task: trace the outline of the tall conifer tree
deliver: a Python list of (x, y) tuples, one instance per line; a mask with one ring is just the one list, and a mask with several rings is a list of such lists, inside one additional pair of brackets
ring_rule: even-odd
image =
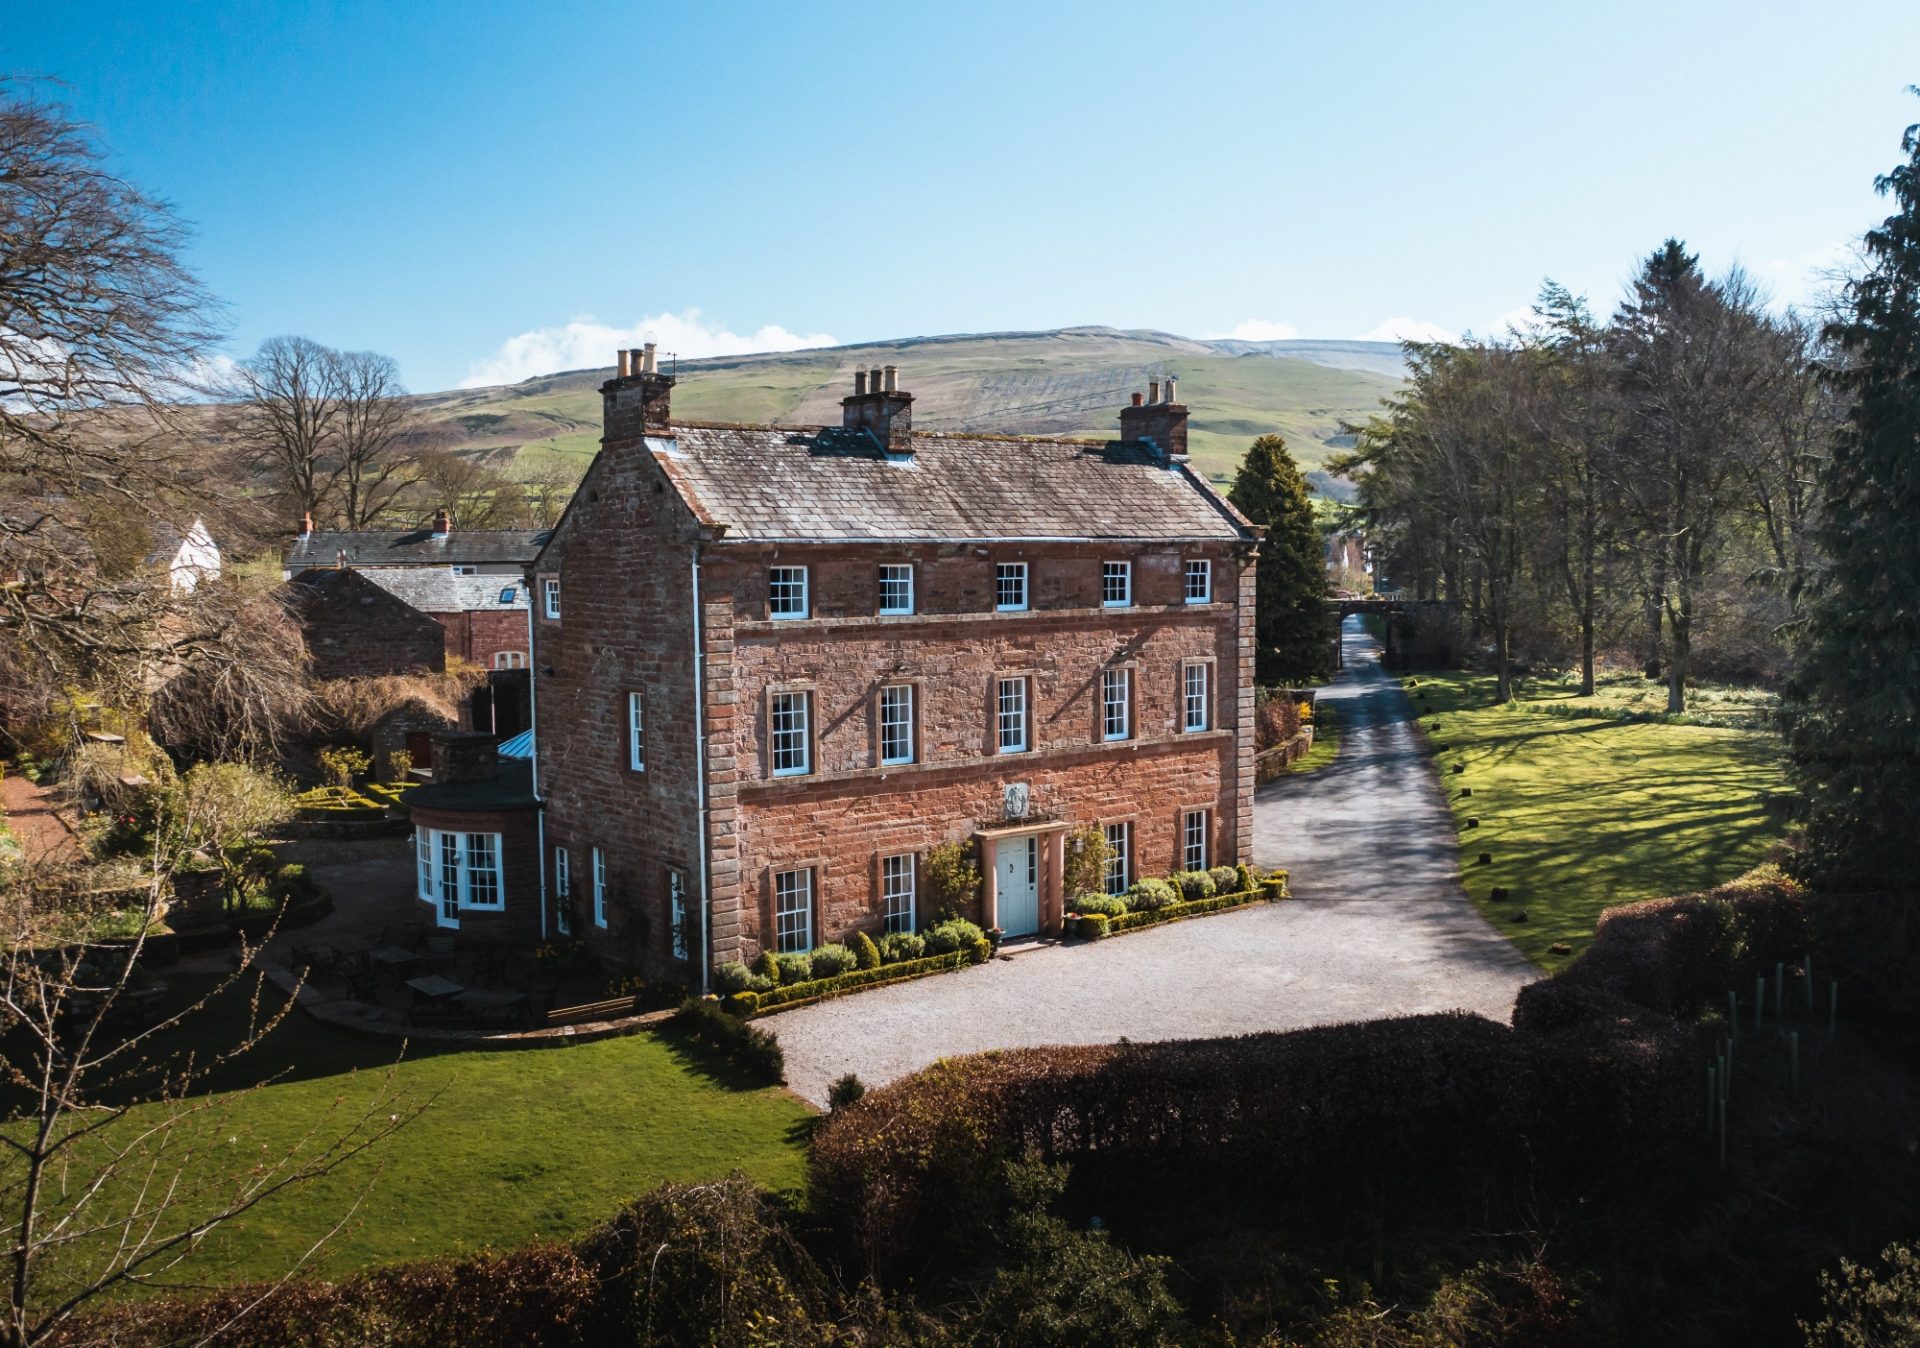
[(1268, 526), (1257, 563), (1256, 642), (1256, 681), (1263, 685), (1305, 685), (1324, 681), (1330, 674), (1330, 640), (1334, 632), (1325, 609), (1326, 585), (1325, 548), (1314, 519), (1307, 483), (1281, 437), (1267, 434), (1255, 440), (1243, 460), (1228, 498), (1252, 522)]
[(1826, 333), (1844, 354), (1832, 376), (1851, 405), (1822, 476), (1822, 513), (1817, 537), (1830, 562), (1808, 616), (1785, 706), (1788, 741), (1808, 820), (1808, 877), (1828, 890), (1914, 892), (1914, 851), (1920, 844), (1920, 124), (1902, 138), (1908, 159), (1875, 184), (1899, 209), (1864, 239), (1868, 270), (1848, 285), (1846, 313)]

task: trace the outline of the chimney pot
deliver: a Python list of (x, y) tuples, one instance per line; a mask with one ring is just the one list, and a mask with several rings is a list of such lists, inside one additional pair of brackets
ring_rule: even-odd
[(1143, 402), (1143, 395), (1137, 391), (1131, 394), (1131, 406), (1136, 407), (1142, 406)]
[(885, 391), (890, 393), (897, 391), (897, 367), (890, 365), (884, 367), (885, 383)]
[(443, 508), (437, 511), (433, 523), (433, 533), (435, 537), (445, 537), (451, 532), (451, 521), (449, 511)]
[(1164, 391), (1164, 401), (1169, 404), (1177, 402), (1176, 393), (1176, 379), (1171, 375), (1165, 380)]
[(617, 351), (617, 377), (624, 379), (631, 375), (631, 352), (624, 348)]
[(867, 392), (868, 377), (865, 369), (860, 369), (855, 371), (855, 396), (864, 396)]
[(642, 373), (653, 373), (657, 372), (656, 344), (652, 342), (646, 342), (642, 349), (642, 356), (643, 360)]
[(1160, 400), (1160, 389), (1161, 387), (1159, 379), (1153, 379), (1149, 381), (1149, 392), (1146, 401), (1149, 403), (1158, 403)]

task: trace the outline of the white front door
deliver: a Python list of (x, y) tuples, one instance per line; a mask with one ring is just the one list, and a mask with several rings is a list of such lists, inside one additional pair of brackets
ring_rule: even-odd
[(1003, 839), (996, 848), (996, 892), (998, 924), (1008, 937), (1036, 934), (1039, 930), (1038, 875), (1039, 848), (1037, 837)]

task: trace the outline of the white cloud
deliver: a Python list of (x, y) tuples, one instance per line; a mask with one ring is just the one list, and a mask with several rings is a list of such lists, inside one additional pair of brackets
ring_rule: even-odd
[(1293, 325), (1262, 319), (1250, 319), (1237, 324), (1230, 332), (1209, 334), (1203, 340), (1278, 341), (1298, 338), (1300, 332)]
[(838, 345), (838, 339), (827, 333), (798, 334), (778, 325), (765, 325), (750, 333), (739, 334), (708, 318), (696, 307), (681, 312), (646, 316), (625, 328), (602, 323), (591, 315), (581, 315), (560, 326), (531, 330), (508, 339), (491, 355), (471, 363), (460, 387), (475, 387), (518, 382), (527, 378), (567, 370), (612, 365), (617, 351), (655, 340), (661, 352), (684, 358), (753, 354)]
[(1753, 269), (1753, 274), (1765, 283), (1776, 303), (1782, 306), (1802, 306), (1819, 300), (1841, 276), (1856, 269), (1860, 250), (1857, 239), (1808, 251), (1794, 258), (1777, 257), (1764, 262)]
[(1458, 342), (1459, 334), (1436, 324), (1403, 316), (1389, 318), (1369, 331), (1360, 334), (1353, 340), (1400, 342), (1405, 341), (1436, 342)]

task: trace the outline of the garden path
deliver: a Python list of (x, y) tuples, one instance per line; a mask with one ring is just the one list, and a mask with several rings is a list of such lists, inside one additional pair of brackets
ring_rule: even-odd
[(1344, 631), (1346, 670), (1320, 695), (1341, 716), (1342, 742), (1337, 761), (1309, 776), (1270, 783), (1257, 796), (1253, 860), (1262, 867), (1288, 866), (1297, 899), (1174, 923), (1088, 945), (1041, 945), (963, 972), (855, 994), (760, 1020), (781, 1039), (792, 1089), (815, 1104), (824, 1103), (829, 1082), (850, 1071), (874, 1087), (949, 1056), (1005, 1047), (1219, 1036), (1463, 1008), (1506, 1022), (1519, 988), (1540, 973), (1471, 908), (1459, 883), (1453, 824), (1438, 784), (1416, 742), (1406, 694), (1380, 667), (1378, 646), (1353, 618)]

